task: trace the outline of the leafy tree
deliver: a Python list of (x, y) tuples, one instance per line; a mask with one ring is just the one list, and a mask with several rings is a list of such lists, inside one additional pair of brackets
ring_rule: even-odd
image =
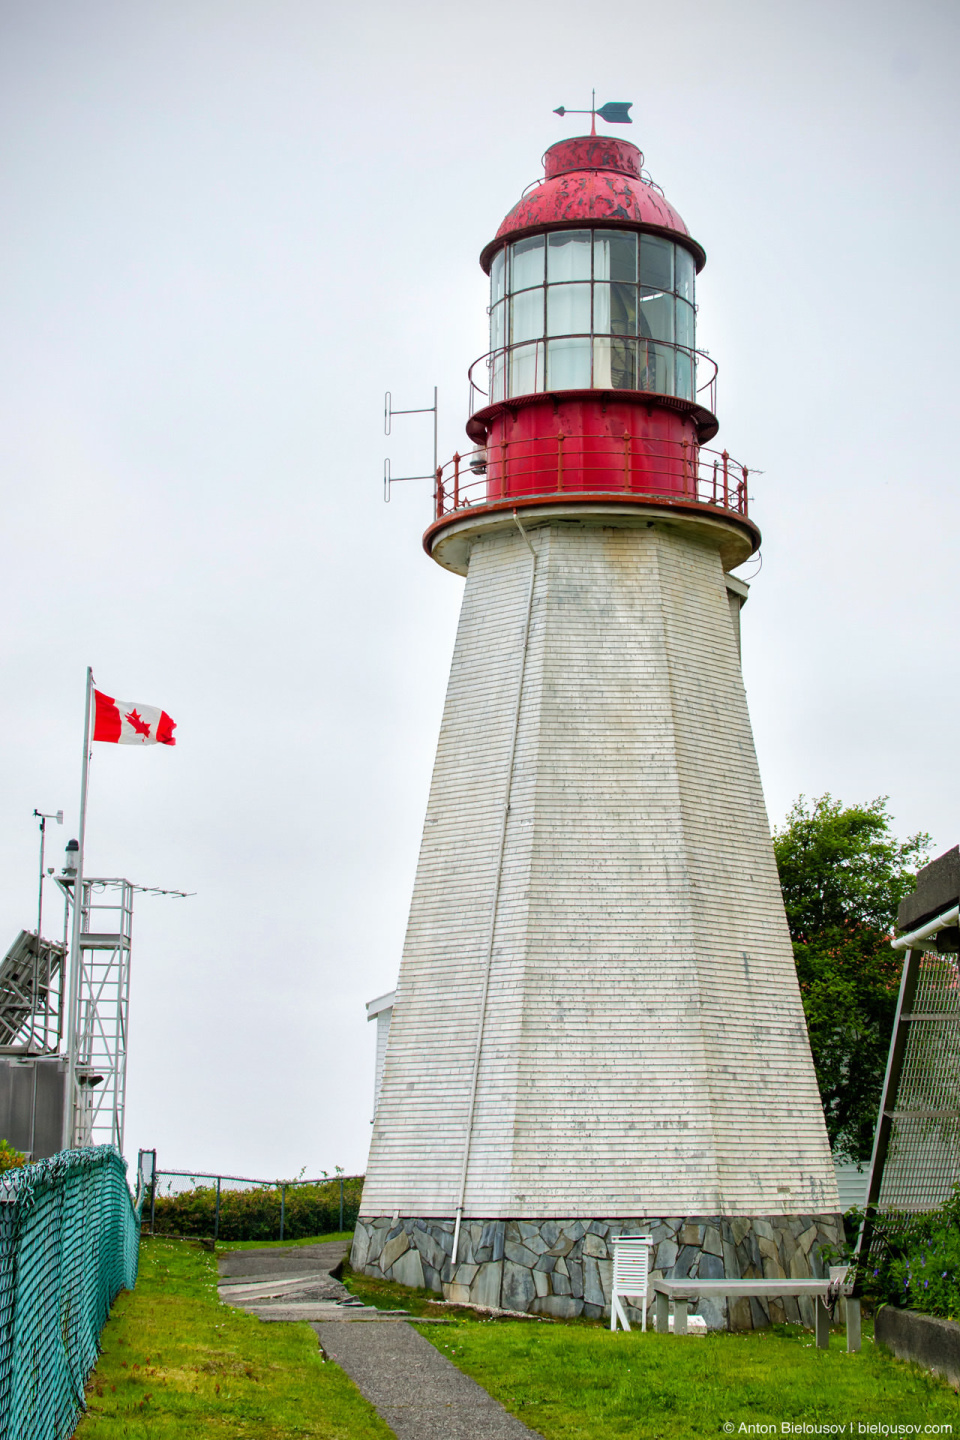
[(895, 1011), (903, 956), (889, 946), (899, 901), (915, 887), (915, 869), (924, 861), (931, 837), (921, 832), (900, 843), (892, 833), (886, 797), (847, 807), (827, 793), (808, 804), (801, 795), (774, 836), (774, 845), (812, 1052), (831, 1146), (837, 1159), (869, 1159)]

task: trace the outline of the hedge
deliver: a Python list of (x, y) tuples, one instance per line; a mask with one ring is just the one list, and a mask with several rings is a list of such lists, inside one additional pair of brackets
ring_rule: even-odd
[[(280, 1238), (281, 1192), (278, 1184), (240, 1190), (223, 1188), (221, 1192), (218, 1235), (221, 1240), (275, 1240)], [(283, 1239), (295, 1239), (337, 1232), (340, 1228), (340, 1182), (333, 1180), (319, 1184), (287, 1184), (285, 1194)], [(174, 1194), (156, 1193), (154, 1223), (157, 1233), (204, 1237), (214, 1235), (216, 1204), (216, 1186), (204, 1185)], [(356, 1225), (364, 1177), (345, 1177), (343, 1183), (343, 1227), (351, 1231)], [(143, 1224), (150, 1225), (149, 1196), (143, 1207)]]

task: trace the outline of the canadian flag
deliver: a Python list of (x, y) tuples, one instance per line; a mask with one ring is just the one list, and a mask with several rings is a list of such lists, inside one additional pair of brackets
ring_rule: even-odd
[(167, 713), (156, 707), (116, 700), (95, 689), (95, 715), (93, 740), (111, 743), (149, 745), (156, 744), (175, 745), (173, 734), (175, 723)]

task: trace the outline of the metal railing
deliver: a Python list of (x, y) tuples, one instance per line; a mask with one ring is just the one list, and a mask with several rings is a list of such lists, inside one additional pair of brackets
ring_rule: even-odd
[[(470, 415), (493, 403), (505, 403), (520, 396), (569, 389), (595, 389), (627, 395), (652, 394), (701, 404), (712, 413), (716, 413), (718, 364), (706, 353), (675, 342), (632, 336), (585, 333), (536, 338), (498, 347), (475, 360), (468, 369)], [(550, 346), (556, 347), (559, 354), (569, 354), (569, 341), (580, 341), (590, 357), (590, 379), (582, 386), (556, 384), (550, 372)], [(478, 366), (486, 367), (489, 389), (484, 389), (474, 377)], [(621, 373), (614, 384), (612, 367), (615, 361)], [(635, 384), (623, 383), (629, 377)], [(708, 378), (700, 379), (705, 369)]]
[(63, 1152), (43, 1161), (4, 1173), (0, 1181), (0, 1440), (63, 1440), (72, 1434), (83, 1406), (84, 1384), (96, 1361), (100, 1333), (118, 1291), (135, 1285), (138, 1265), (139, 1211), (128, 1190), (123, 1159), (113, 1146)]
[(436, 471), (435, 514), (436, 520), (460, 510), (506, 502), (565, 495), (634, 496), (674, 503), (690, 500), (748, 517), (748, 469), (724, 451), (719, 452), (684, 441), (653, 439), (624, 432), (621, 436), (559, 432), (555, 435), (501, 441), (462, 455), (456, 454)]
[[(282, 1240), (352, 1228), (356, 1221), (363, 1178), (336, 1173), (315, 1178), (272, 1180), (194, 1171), (157, 1169), (147, 1183), (148, 1195), (144, 1224), (151, 1234), (159, 1233), (192, 1235), (220, 1239)], [(313, 1189), (318, 1193), (304, 1197), (305, 1189)]]

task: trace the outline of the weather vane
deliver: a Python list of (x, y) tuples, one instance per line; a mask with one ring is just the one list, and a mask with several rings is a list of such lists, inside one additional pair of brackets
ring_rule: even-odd
[(608, 102), (598, 109), (595, 105), (595, 90), (593, 90), (590, 110), (571, 110), (561, 106), (552, 112), (562, 117), (568, 114), (591, 114), (591, 135), (596, 135), (596, 118), (598, 114), (605, 122), (613, 124), (622, 124), (633, 123), (629, 113), (633, 102)]

